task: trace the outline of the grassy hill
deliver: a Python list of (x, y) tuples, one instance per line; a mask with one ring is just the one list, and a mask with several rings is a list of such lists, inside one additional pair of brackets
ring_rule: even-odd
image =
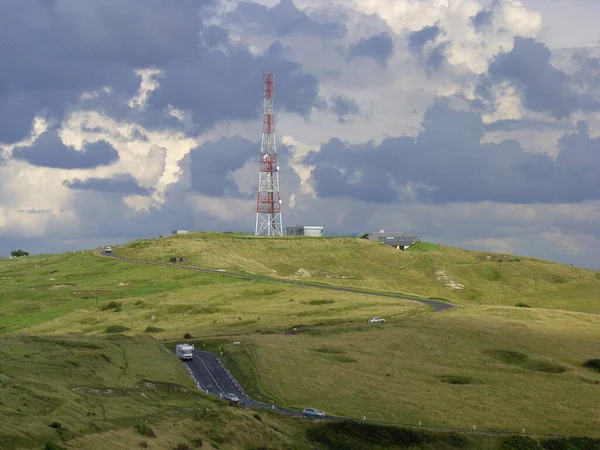
[(513, 306), (522, 303), (536, 307), (600, 313), (600, 273), (533, 258), (464, 250), (421, 243), (404, 252), (376, 242), (363, 239), (341, 238), (318, 239), (301, 237), (271, 238), (219, 233), (192, 233), (185, 235), (176, 235), (153, 240), (139, 240), (118, 248), (118, 254), (141, 259), (168, 262), (170, 257), (181, 256), (186, 258), (187, 264), (285, 278), (310, 281), (382, 291), (388, 291), (423, 297), (444, 298), (455, 302)]
[[(151, 448), (191, 447), (200, 438), (204, 448), (406, 448), (394, 430), (321, 426), (261, 412), (231, 409), (195, 391), (183, 366), (165, 350), (188, 333), (194, 337), (187, 340), (209, 349), (222, 347), (227, 364), (248, 391), (258, 398), (292, 408), (318, 407), (332, 414), (424, 425), (536, 432), (599, 436), (600, 419), (596, 413), (600, 373), (583, 366), (583, 361), (600, 357), (599, 273), (534, 259), (467, 251), (422, 243), (406, 253), (360, 239), (269, 238), (211, 233), (137, 241), (114, 250), (119, 255), (164, 262), (175, 256), (184, 256), (188, 264), (339, 285), (451, 299), (458, 307), (438, 314), (423, 305), (409, 301), (228, 277), (222, 275), (108, 259), (90, 251), (0, 261), (0, 414), (0, 448), (31, 448), (49, 442), (69, 448), (136, 448), (144, 439)], [(406, 441), (417, 448), (531, 448), (535, 447), (502, 447), (503, 441), (493, 437), (463, 437), (455, 442), (437, 434)], [(143, 437), (135, 427), (146, 420), (158, 437)], [(366, 317), (385, 316), (385, 326), (367, 325)], [(61, 422), (61, 428), (49, 427), (52, 422)], [(524, 302), (532, 308), (513, 306)]]

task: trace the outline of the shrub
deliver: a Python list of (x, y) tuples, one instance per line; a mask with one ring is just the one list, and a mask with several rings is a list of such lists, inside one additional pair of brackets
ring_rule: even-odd
[(137, 431), (142, 435), (147, 437), (154, 438), (156, 437), (156, 435), (152, 428), (146, 424), (137, 424), (136, 427)]
[(65, 450), (64, 447), (59, 446), (54, 444), (50, 442), (46, 442), (44, 446), (44, 450)]
[(262, 422), (262, 417), (258, 414), (254, 414), (253, 417), (260, 422)]
[(149, 448), (149, 444), (145, 441), (141, 441), (139, 445), (140, 448)]
[(164, 329), (157, 327), (150, 327), (152, 326), (148, 327), (143, 331), (146, 333), (157, 333), (165, 331)]
[(584, 367), (600, 372), (600, 359), (587, 359), (583, 364)]
[(185, 333), (184, 335), (184, 339), (191, 339), (193, 338), (191, 334), (189, 333)]
[(537, 441), (531, 438), (524, 436), (515, 436), (510, 437), (502, 443), (501, 450), (542, 450), (543, 448), (541, 444)]
[(107, 327), (107, 328), (105, 332), (108, 333), (119, 333), (127, 331), (130, 331), (130, 328), (118, 325), (114, 325)]
[(596, 450), (600, 448), (600, 439), (583, 437), (571, 437), (567, 438), (557, 438), (542, 440), (541, 443), (542, 448), (548, 450)]
[(16, 257), (29, 256), (29, 253), (20, 249), (13, 251), (11, 251), (11, 256)]
[(100, 309), (103, 311), (113, 310), (117, 312), (121, 311), (121, 302), (111, 301), (110, 302), (101, 306)]
[(203, 444), (202, 439), (198, 439), (200, 438), (193, 440), (192, 443), (193, 443), (195, 447), (199, 448), (203, 446)]
[(62, 429), (62, 424), (59, 422), (52, 422), (49, 426), (56, 429)]
[(188, 445), (183, 443), (179, 443), (175, 448), (175, 450), (193, 450)]
[(520, 302), (515, 305), (516, 307), (527, 308), (532, 308), (529, 305), (521, 302)]

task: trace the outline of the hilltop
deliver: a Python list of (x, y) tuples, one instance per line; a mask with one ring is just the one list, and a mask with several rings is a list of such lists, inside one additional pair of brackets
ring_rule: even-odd
[[(600, 374), (583, 363), (600, 357), (599, 273), (532, 258), (471, 251), (424, 243), (403, 252), (367, 240), (344, 238), (266, 238), (222, 233), (199, 233), (139, 241), (113, 248), (116, 255), (163, 263), (168, 267), (102, 257), (99, 250), (1, 260), (0, 335), (0, 408), (7, 422), (0, 430), (0, 448), (30, 448), (48, 438), (68, 448), (128, 448), (142, 440), (165, 448), (202, 439), (204, 448), (328, 448), (372, 448), (372, 436), (388, 436), (385, 430), (322, 427), (264, 412), (234, 410), (195, 391), (183, 366), (166, 351), (178, 342), (192, 342), (201, 348), (222, 352), (224, 360), (248, 393), (259, 400), (298, 410), (311, 405), (335, 415), (432, 426), (533, 432), (539, 434), (598, 435), (597, 403)], [(269, 279), (310, 281), (324, 284), (450, 300), (457, 307), (437, 313), (422, 304), (400, 298), (375, 296), (275, 283)], [(184, 264), (265, 276), (265, 280), (247, 279), (180, 268)], [(469, 437), (463, 447), (500, 449), (500, 439)], [(145, 380), (163, 387), (181, 386), (189, 391), (171, 399), (168, 391), (150, 392), (144, 386)], [(150, 423), (160, 437), (147, 439), (134, 428), (143, 421)], [(438, 445), (417, 433), (412, 435), (423, 448), (452, 448), (448, 442)], [(109, 389), (120, 394), (116, 397), (98, 398), (96, 389)], [(367, 317), (386, 317), (385, 326), (367, 324)], [(29, 420), (25, 433), (16, 432), (23, 417)], [(67, 428), (64, 432), (48, 426), (55, 421)], [(169, 263), (171, 257), (185, 257), (184, 263)], [(158, 406), (168, 400), (168, 415)], [(207, 407), (214, 412), (199, 415)], [(380, 448), (402, 448), (382, 444)]]
[(509, 306), (524, 304), (535, 307), (600, 313), (600, 273), (539, 259), (487, 252), (472, 251), (438, 245), (420, 243), (406, 251), (401, 251), (370, 240), (347, 238), (319, 238), (299, 237), (271, 238), (237, 234), (213, 233), (192, 233), (185, 235), (176, 235), (150, 240), (138, 240), (118, 248), (119, 255), (153, 261), (168, 262), (171, 257), (184, 257), (187, 264), (210, 268), (265, 275), (270, 277), (319, 282), (327, 284), (398, 293), (425, 298), (440, 298), (464, 304), (502, 305)]

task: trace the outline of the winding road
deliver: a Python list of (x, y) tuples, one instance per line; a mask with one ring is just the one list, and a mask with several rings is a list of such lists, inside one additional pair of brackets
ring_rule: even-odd
[(124, 261), (185, 269), (217, 274), (225, 276), (266, 281), (270, 282), (288, 284), (306, 287), (330, 290), (367, 295), (399, 299), (417, 302), (432, 307), (435, 312), (440, 312), (454, 307), (453, 303), (409, 297), (391, 293), (368, 291), (352, 288), (300, 281), (274, 278), (260, 275), (252, 275), (227, 271), (218, 269), (213, 269), (175, 263), (165, 263), (129, 258), (102, 251), (100, 255)]

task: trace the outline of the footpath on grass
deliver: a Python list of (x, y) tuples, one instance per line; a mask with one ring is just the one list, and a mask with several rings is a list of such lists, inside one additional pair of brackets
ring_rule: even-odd
[(150, 261), (124, 257), (111, 253), (107, 253), (101, 250), (100, 255), (107, 257), (124, 261), (170, 267), (180, 268), (217, 274), (226, 276), (287, 284), (313, 288), (323, 289), (374, 296), (385, 297), (418, 302), (433, 308), (434, 312), (440, 312), (454, 307), (453, 303), (404, 296), (400, 294), (363, 290), (359, 289), (316, 283), (268, 277), (268, 276), (239, 273), (218, 269), (205, 268), (196, 266)]

